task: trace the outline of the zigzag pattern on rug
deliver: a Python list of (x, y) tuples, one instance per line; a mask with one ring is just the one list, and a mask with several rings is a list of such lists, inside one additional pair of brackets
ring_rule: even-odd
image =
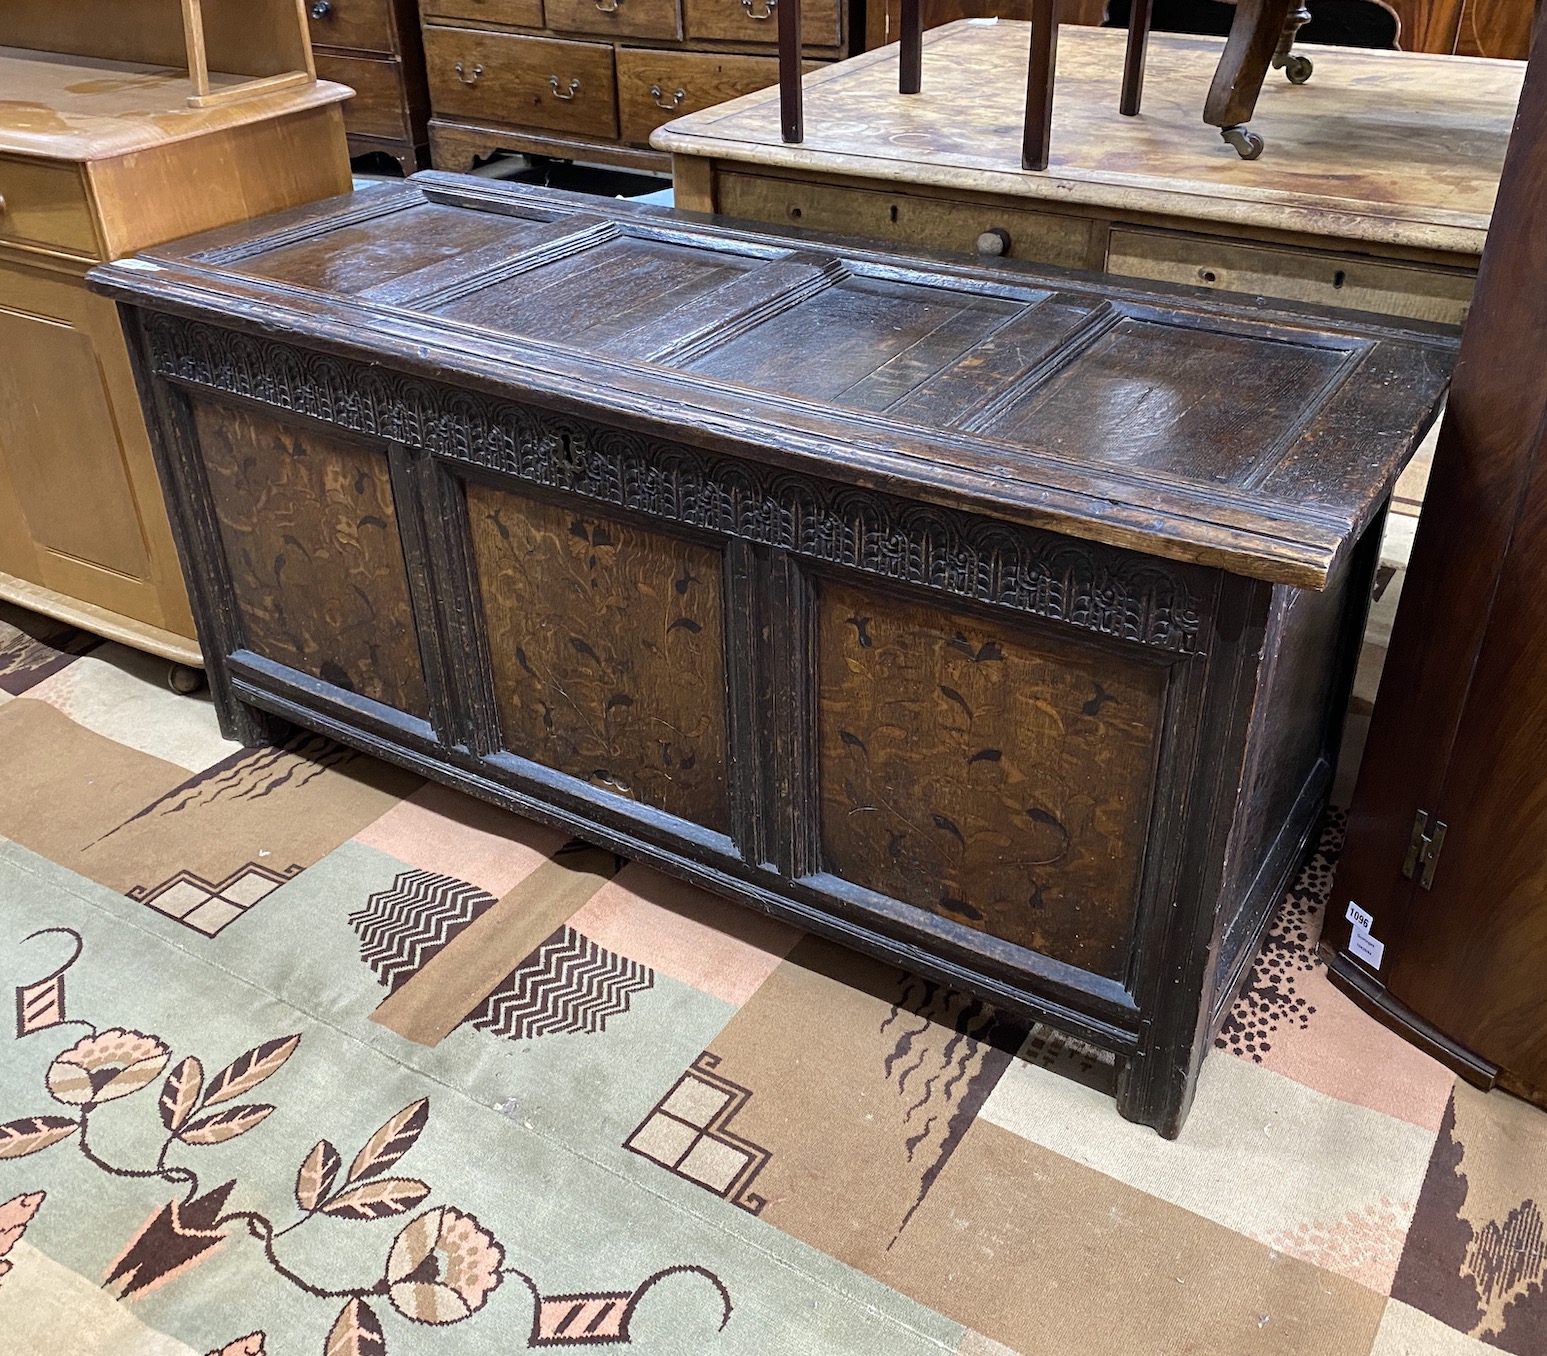
[(492, 992), (483, 1007), (468, 1018), (474, 1027), (511, 1040), (523, 1040), (551, 1034), (594, 1034), (603, 1031), (608, 1020), (628, 1012), (633, 995), (654, 986), (653, 969), (608, 950), (566, 925), (557, 930)]
[(361, 940), (361, 957), (391, 991), (395, 991), (497, 901), (488, 892), (451, 877), (422, 870), (400, 872), (389, 889), (371, 895), (363, 907), (347, 917)]

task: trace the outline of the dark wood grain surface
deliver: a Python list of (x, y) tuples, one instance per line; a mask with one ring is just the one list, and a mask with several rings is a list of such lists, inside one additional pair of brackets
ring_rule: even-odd
[(835, 583), (821, 587), (818, 611), (818, 710), (822, 839), (828, 868), (854, 882), (1098, 974), (1120, 976), (1126, 959), (1149, 807), (1166, 674), (1159, 666), (1120, 662), (1008, 626)]
[(247, 410), (200, 400), (192, 411), (249, 648), (340, 688), (419, 716), (427, 715), (428, 704), (388, 468), (380, 453), (314, 430), (301, 437), (293, 427)]
[(487, 624), (501, 730), (509, 750), (615, 793), (722, 832), (729, 832), (721, 563), (717, 552), (639, 527), (474, 484), (467, 489), (467, 507)]
[(323, 236), (308, 236), (253, 257), (242, 265), (251, 273), (281, 282), (350, 296), (441, 260), (459, 258), (492, 243), (511, 241), (513, 224), (501, 221), (469, 222), (464, 213), (428, 205), (418, 210), (388, 214), (361, 225), (343, 225)]

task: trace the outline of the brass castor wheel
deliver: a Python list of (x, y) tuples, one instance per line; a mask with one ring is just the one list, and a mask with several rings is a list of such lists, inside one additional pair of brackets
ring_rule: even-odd
[(1222, 139), (1234, 148), (1242, 159), (1253, 160), (1259, 157), (1265, 145), (1263, 138), (1251, 131), (1244, 124), (1221, 128)]
[(1297, 54), (1291, 54), (1283, 61), (1283, 67), (1286, 77), (1292, 84), (1301, 85), (1309, 81), (1314, 69), (1312, 60), (1305, 56)]
[(169, 667), (167, 675), (167, 684), (171, 690), (181, 695), (190, 695), (201, 690), (206, 684), (205, 673), (200, 669), (173, 662)]

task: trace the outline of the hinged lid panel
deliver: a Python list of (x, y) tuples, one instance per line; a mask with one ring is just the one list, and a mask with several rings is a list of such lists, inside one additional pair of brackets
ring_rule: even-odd
[(157, 253), (158, 269), (99, 269), (97, 285), (127, 299), (356, 348), (406, 370), (451, 372), (544, 406), (579, 410), (706, 447), (1163, 555), (1220, 565), (1242, 574), (1318, 588), (1377, 508), (1435, 414), (1455, 351), (1449, 333), (1098, 281), (1009, 262), (973, 264), (896, 254), (802, 233), (734, 230), (624, 203), (430, 174)]

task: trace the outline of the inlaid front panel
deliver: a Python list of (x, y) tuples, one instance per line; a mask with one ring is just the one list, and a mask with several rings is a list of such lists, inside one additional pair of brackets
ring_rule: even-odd
[(652, 530), (469, 483), (467, 505), (490, 648), (504, 747), (523, 757), (714, 830), (729, 833), (722, 609), (721, 560), (715, 551)]
[(247, 643), (254, 652), (339, 687), (425, 718), (428, 705), (387, 461), (374, 450), (310, 429), (304, 430), (243, 410), (196, 399), (193, 414)]
[(826, 868), (852, 882), (1099, 974), (1116, 977), (1123, 969), (1147, 830), (1165, 679), (1164, 669), (937, 607), (829, 581), (820, 592), (818, 732), (822, 840)]

